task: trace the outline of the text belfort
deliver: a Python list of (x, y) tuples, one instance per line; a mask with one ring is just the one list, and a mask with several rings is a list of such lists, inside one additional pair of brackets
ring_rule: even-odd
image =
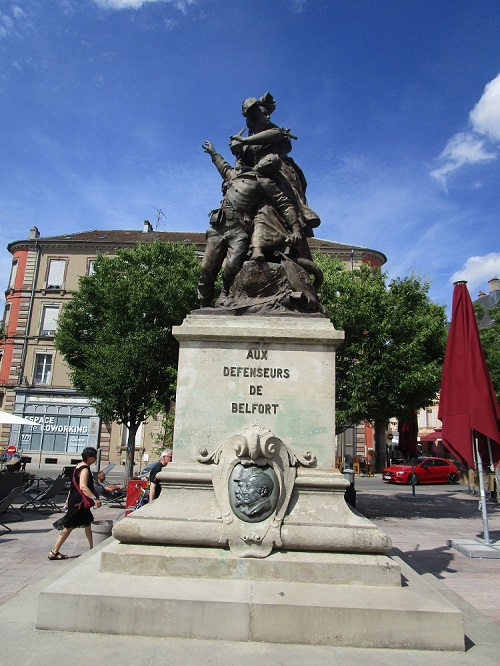
[[(223, 377), (229, 377), (251, 379), (263, 379), (286, 380), (290, 378), (290, 372), (288, 368), (276, 367), (258, 364), (253, 365), (229, 366), (223, 366)], [(272, 415), (277, 413), (280, 406), (278, 403), (268, 403), (260, 401), (253, 402), (231, 402), (231, 412), (242, 414), (257, 414)], [(246, 361), (270, 361), (269, 357), (268, 350), (256, 349), (248, 349), (246, 356)], [(265, 399), (264, 390), (268, 385), (266, 381), (266, 384), (249, 383), (248, 392), (249, 396), (261, 396)]]

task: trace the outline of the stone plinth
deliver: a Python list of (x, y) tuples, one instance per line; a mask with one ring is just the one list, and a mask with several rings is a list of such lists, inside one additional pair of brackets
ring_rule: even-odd
[(114, 541), (101, 552), (100, 573), (134, 575), (138, 572), (143, 576), (162, 576), (186, 578), (230, 580), (247, 580), (320, 583), (327, 585), (357, 585), (383, 587), (401, 587), (401, 568), (389, 557), (381, 555), (359, 555), (354, 558), (349, 554), (310, 552), (274, 552), (264, 559), (235, 557), (228, 549), (214, 548), (199, 548), (163, 546), (127, 545)]

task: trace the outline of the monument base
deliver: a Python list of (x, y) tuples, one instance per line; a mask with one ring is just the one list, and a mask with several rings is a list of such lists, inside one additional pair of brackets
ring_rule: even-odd
[[(117, 523), (113, 529), (113, 536), (123, 543), (134, 544), (193, 546), (220, 548), (231, 547), (231, 523), (225, 520), (217, 503), (210, 471), (201, 465), (171, 462), (162, 474), (167, 481), (159, 498)], [(290, 551), (320, 551), (350, 553), (386, 554), (391, 549), (391, 541), (376, 525), (349, 507), (344, 500), (344, 493), (348, 483), (338, 470), (316, 469), (298, 469), (290, 504), (279, 533), (280, 549)], [(243, 528), (250, 536), (259, 528), (259, 524), (246, 523)], [(260, 554), (249, 549), (249, 556), (254, 557)], [(235, 541), (243, 543), (236, 535)]]
[(227, 550), (210, 548), (135, 545), (112, 542), (48, 586), (39, 597), (37, 629), (116, 634), (338, 646), (431, 650), (464, 650), (463, 614), (403, 563), (382, 555), (293, 552), (275, 552), (265, 559), (239, 558)]

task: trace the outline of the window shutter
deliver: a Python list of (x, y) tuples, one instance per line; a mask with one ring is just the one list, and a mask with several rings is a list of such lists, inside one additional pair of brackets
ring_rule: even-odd
[(14, 288), (17, 274), (18, 265), (18, 261), (17, 259), (13, 261), (11, 270), (11, 274), (9, 284), (9, 288)]
[(6, 333), (7, 333), (10, 321), (11, 304), (7, 303), (5, 307), (3, 323), (4, 328)]
[(59, 314), (59, 306), (45, 306), (43, 311), (43, 315), (41, 331), (41, 335), (54, 335), (57, 327), (57, 322)]
[(50, 260), (47, 281), (47, 288), (62, 288), (63, 283), (64, 279), (65, 265), (66, 264), (65, 260)]

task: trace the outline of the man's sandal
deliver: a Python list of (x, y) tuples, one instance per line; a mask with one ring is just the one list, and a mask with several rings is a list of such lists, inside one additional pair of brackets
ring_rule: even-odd
[(59, 552), (55, 553), (55, 552), (51, 550), (49, 555), (48, 558), (50, 560), (63, 560), (68, 559), (68, 556), (63, 554)]

